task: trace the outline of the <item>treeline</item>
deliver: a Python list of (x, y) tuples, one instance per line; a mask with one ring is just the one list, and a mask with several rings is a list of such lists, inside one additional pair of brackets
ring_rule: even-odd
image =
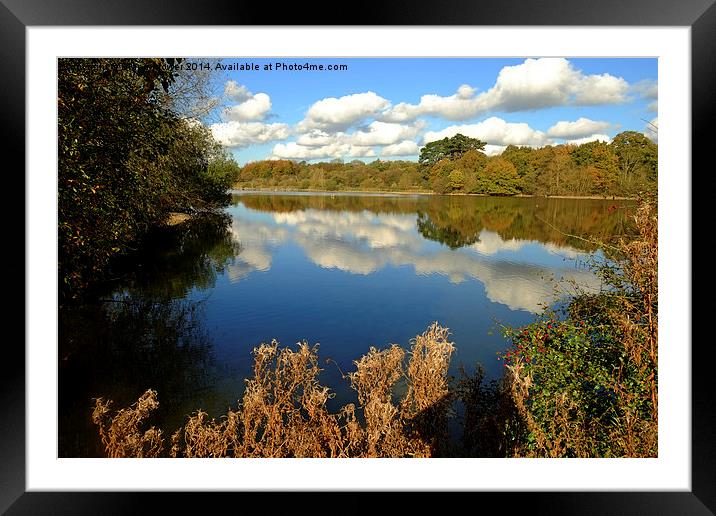
[(522, 195), (623, 196), (635, 197), (642, 193), (656, 190), (657, 182), (658, 146), (641, 133), (626, 131), (615, 136), (611, 143), (591, 142), (578, 145), (546, 146), (538, 149), (509, 145), (500, 156), (487, 156), (483, 151), (485, 142), (459, 135), (430, 143), (422, 148), (419, 162), (374, 160), (371, 164), (356, 160), (349, 163), (335, 162), (308, 163), (283, 160), (251, 162), (242, 167), (235, 187), (244, 189), (265, 188), (284, 190), (354, 191), (403, 191), (497, 195)]
[(267, 160), (251, 162), (241, 167), (235, 187), (243, 189), (266, 188), (284, 190), (345, 191), (407, 191), (426, 192), (431, 190), (423, 177), (418, 163), (407, 161), (385, 161), (375, 160), (371, 164), (356, 160), (346, 163), (337, 161), (312, 164), (287, 160)]
[(164, 223), (171, 212), (191, 212), (211, 210), (224, 205), (229, 201), (227, 190), (236, 178), (233, 162), (202, 125), (191, 116), (197, 113), (192, 102), (202, 100), (206, 84), (173, 70), (176, 59), (73, 59), (58, 60), (58, 196), (59, 284), (61, 301), (76, 297), (89, 285), (105, 276), (111, 258), (126, 251), (152, 227)]

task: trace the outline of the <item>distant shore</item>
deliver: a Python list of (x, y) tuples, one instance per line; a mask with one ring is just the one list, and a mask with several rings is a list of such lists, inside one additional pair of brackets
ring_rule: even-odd
[(399, 195), (436, 195), (459, 196), (493, 197), (520, 198), (533, 198), (576, 199), (601, 200), (639, 200), (635, 197), (605, 196), (594, 196), (555, 195), (551, 196), (526, 194), (520, 194), (508, 196), (468, 193), (458, 193), (440, 194), (435, 192), (424, 190), (416, 191), (372, 190), (345, 190), (337, 191), (304, 189), (306, 190), (270, 188), (242, 188), (232, 187), (231, 192), (283, 193), (309, 193), (332, 194), (376, 194)]

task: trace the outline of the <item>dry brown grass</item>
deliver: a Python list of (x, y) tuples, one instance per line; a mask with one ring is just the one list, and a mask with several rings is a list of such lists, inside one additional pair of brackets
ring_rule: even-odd
[(156, 391), (148, 390), (131, 407), (119, 410), (113, 417), (108, 416), (112, 400), (96, 399), (95, 407), (92, 416), (92, 420), (99, 428), (99, 434), (107, 455), (112, 458), (129, 457), (155, 457), (160, 456), (163, 450), (162, 430), (152, 427), (142, 432), (139, 427), (159, 405)]
[(409, 423), (410, 431), (420, 440), (429, 445), (431, 455), (441, 455), (445, 453), (448, 442), (448, 414), (452, 401), (448, 381), (447, 373), (452, 353), (455, 348), (453, 343), (448, 341), (449, 330), (435, 323), (424, 333), (416, 337), (411, 348), (407, 374), (408, 382), (408, 390), (400, 405), (401, 417)]
[(630, 363), (636, 367), (647, 385), (651, 411), (650, 417), (646, 418), (632, 408), (639, 405), (642, 400), (630, 387), (617, 380), (613, 387), (623, 401), (624, 411), (623, 424), (625, 431), (613, 436), (620, 444), (629, 456), (643, 455), (646, 449), (649, 456), (656, 456), (658, 441), (658, 243), (658, 229), (657, 208), (654, 203), (643, 202), (634, 217), (640, 236), (632, 242), (621, 244), (625, 257), (624, 275), (633, 295), (621, 297), (622, 307), (612, 313), (615, 324), (619, 326)]
[[(356, 370), (346, 376), (357, 393), (362, 421), (354, 404), (345, 405), (335, 415), (327, 410), (326, 403), (333, 395), (328, 388), (320, 385), (317, 348), (302, 342), (295, 350), (279, 347), (276, 341), (261, 345), (254, 350), (254, 376), (247, 381), (247, 387), (237, 411), (230, 411), (217, 422), (202, 411), (195, 412), (185, 425), (172, 434), (169, 455), (173, 457), (387, 457), (432, 456), (444, 449), (447, 441), (447, 421), (450, 402), (447, 372), (454, 345), (446, 339), (450, 332), (436, 323), (414, 339), (406, 367), (406, 352), (396, 345), (380, 351), (374, 348), (355, 363)], [(132, 408), (120, 410), (111, 418), (110, 403), (98, 398), (93, 416), (108, 457), (159, 457), (164, 449), (161, 431), (153, 427), (143, 433), (139, 428), (158, 405), (156, 392), (148, 390)], [(398, 381), (406, 381), (406, 396), (394, 403), (393, 394)]]
[(301, 343), (295, 352), (287, 348), (279, 349), (277, 341), (273, 341), (270, 345), (262, 345), (254, 351), (254, 378), (249, 380), (241, 405), (240, 415), (241, 423), (241, 444), (235, 451), (235, 456), (254, 457), (323, 457), (340, 455), (340, 434), (337, 417), (328, 413), (325, 404), (331, 395), (328, 389), (320, 385), (317, 378), (320, 371), (318, 366), (317, 347), (310, 348), (307, 343)]
[(392, 400), (392, 391), (397, 381), (404, 377), (403, 361), (405, 356), (404, 350), (396, 345), (380, 351), (372, 347), (368, 353), (356, 362), (356, 371), (348, 375), (353, 389), (357, 391), (359, 403), (363, 411), (365, 426), (353, 426), (351, 447), (356, 456), (375, 457), (399, 457), (411, 454), (422, 455), (421, 450), (415, 450), (417, 443), (412, 443), (404, 436), (404, 422), (400, 417), (400, 411)]
[(650, 372), (650, 387), (655, 421), (658, 402), (657, 384), (655, 374), (658, 362), (658, 225), (656, 206), (650, 203), (642, 203), (634, 217), (639, 231), (639, 238), (629, 243), (621, 243), (627, 258), (625, 269), (625, 275), (631, 285), (635, 290), (636, 296), (625, 299), (624, 311), (619, 312), (619, 321), (627, 338), (625, 342), (630, 356), (637, 366)]

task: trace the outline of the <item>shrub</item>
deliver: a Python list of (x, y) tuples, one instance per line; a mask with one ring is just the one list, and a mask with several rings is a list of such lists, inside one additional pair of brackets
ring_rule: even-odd
[(506, 330), (513, 344), (504, 356), (511, 385), (511, 395), (527, 429), (520, 444), (520, 455), (556, 457), (652, 457), (657, 455), (657, 407), (658, 403), (657, 380), (657, 275), (657, 225), (654, 205), (647, 202), (641, 205), (635, 218), (640, 237), (630, 243), (620, 243), (621, 258), (615, 264), (604, 264), (597, 267), (607, 288), (597, 294), (580, 293), (570, 302), (563, 320), (549, 313), (542, 320), (518, 330)]

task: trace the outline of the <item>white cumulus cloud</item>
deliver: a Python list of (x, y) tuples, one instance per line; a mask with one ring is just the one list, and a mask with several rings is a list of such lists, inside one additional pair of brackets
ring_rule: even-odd
[(314, 159), (353, 157), (367, 157), (376, 156), (375, 152), (371, 147), (357, 146), (345, 143), (331, 143), (327, 145), (319, 146), (308, 146), (299, 144), (295, 142), (291, 142), (284, 144), (277, 144), (273, 147), (272, 154), (273, 158), (290, 159), (303, 159), (307, 160)]
[(264, 143), (275, 140), (282, 140), (288, 138), (290, 135), (289, 125), (282, 123), (277, 123), (267, 124), (259, 122), (251, 122), (229, 121), (230, 122), (215, 123), (209, 127), (216, 141), (227, 147), (245, 147), (252, 144)]
[(227, 107), (224, 112), (227, 119), (237, 121), (263, 120), (270, 110), (272, 105), (270, 98), (266, 93), (257, 93), (251, 98), (241, 103)]
[(505, 111), (509, 112), (538, 109), (563, 105), (585, 105), (621, 103), (625, 101), (629, 85), (623, 78), (613, 76), (609, 74), (585, 75), (564, 58), (542, 58), (540, 59), (527, 59), (521, 64), (502, 68), (493, 87), (483, 93), (477, 94), (476, 89), (468, 85), (462, 85), (454, 95), (444, 97), (432, 94), (423, 95), (418, 104), (400, 103), (385, 112), (382, 116), (383, 120), (393, 122), (405, 122), (423, 115), (437, 116), (450, 120), (466, 120), (489, 111)]
[(381, 156), (411, 156), (419, 154), (419, 147), (415, 141), (409, 140), (404, 141), (384, 147), (381, 152)]
[(378, 146), (391, 145), (406, 139), (414, 138), (421, 132), (425, 125), (423, 122), (411, 125), (404, 125), (396, 123), (389, 123), (378, 121), (373, 121), (368, 127), (368, 131), (358, 131), (352, 134), (350, 140), (354, 145), (369, 146)]
[(585, 75), (564, 58), (543, 58), (541, 59), (528, 59), (522, 64), (505, 67), (500, 71), (495, 86), (485, 93), (486, 101), (492, 105), (492, 109), (501, 109), (507, 111), (527, 110), (568, 104), (585, 105), (608, 103), (619, 103), (625, 101), (629, 84), (622, 78), (613, 76), (607, 73), (599, 75)]
[(594, 134), (581, 138), (567, 140), (565, 143), (573, 145), (579, 145), (595, 141), (599, 141), (607, 143), (611, 142), (611, 137), (605, 134)]
[(312, 129), (318, 129), (330, 132), (343, 131), (355, 123), (374, 115), (389, 107), (390, 102), (371, 91), (343, 96), (339, 98), (332, 97), (323, 99), (314, 103), (309, 109), (304, 120), (299, 123), (299, 131), (303, 132)]
[(500, 155), (505, 150), (507, 146), (503, 145), (494, 145), (489, 144), (485, 145), (484, 151), (487, 156), (493, 156)]
[(425, 134), (424, 143), (435, 141), (458, 134), (479, 139), (493, 146), (499, 146), (516, 145), (538, 147), (550, 143), (545, 133), (534, 129), (525, 123), (509, 123), (499, 117), (491, 117), (483, 121), (475, 124), (453, 125), (439, 131), (430, 131)]
[(245, 101), (249, 99), (253, 96), (246, 86), (240, 85), (235, 81), (229, 80), (225, 85), (224, 94), (229, 100), (240, 103)]
[(644, 99), (658, 99), (658, 84), (656, 80), (650, 79), (644, 79), (633, 84), (630, 89), (633, 93)]
[(581, 76), (570, 92), (574, 94), (573, 104), (581, 105), (618, 104), (626, 101), (626, 95), (629, 85), (623, 78), (613, 76), (607, 73), (598, 75)]
[(253, 94), (245, 85), (241, 85), (230, 79), (225, 85), (224, 94), (227, 99), (236, 103), (224, 108), (224, 115), (227, 120), (232, 121), (254, 121), (263, 120), (270, 111), (272, 104), (269, 95), (265, 93), (261, 93)]
[(347, 135), (343, 132), (334, 133), (330, 134), (319, 130), (314, 130), (307, 133), (301, 134), (296, 141), (297, 145), (308, 147), (320, 147), (344, 143)]
[(465, 84), (460, 86), (454, 95), (445, 97), (433, 94), (422, 95), (419, 105), (404, 103), (399, 103), (383, 115), (383, 119), (390, 122), (403, 122), (412, 120), (420, 116), (429, 115), (438, 116), (450, 120), (463, 120), (472, 116), (479, 111), (478, 98), (474, 97), (476, 90), (469, 85)]
[(381, 154), (386, 156), (395, 155), (413, 155), (418, 153), (418, 146), (412, 139), (416, 137), (423, 131), (425, 124), (421, 122), (407, 125), (374, 121), (363, 129), (348, 133), (343, 131), (335, 132), (329, 132), (318, 129), (313, 129), (300, 135), (295, 142), (277, 145), (274, 149), (273, 156), (291, 159), (311, 159), (376, 156), (374, 147), (386, 147)]
[(548, 129), (547, 136), (558, 138), (577, 138), (589, 136), (606, 130), (612, 125), (608, 122), (600, 121), (594, 121), (583, 117), (573, 122), (565, 121), (560, 121)]

